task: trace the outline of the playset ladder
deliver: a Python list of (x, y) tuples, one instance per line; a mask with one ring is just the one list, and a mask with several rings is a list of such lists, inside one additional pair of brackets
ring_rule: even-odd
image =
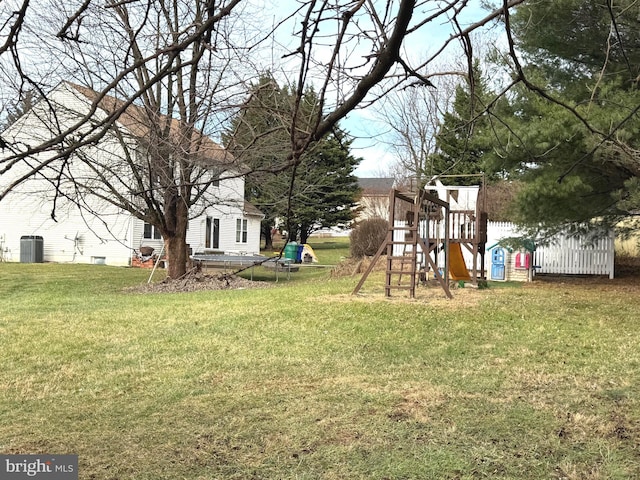
[[(417, 269), (416, 260), (417, 228), (414, 224), (410, 226), (394, 227), (392, 231), (392, 238), (395, 231), (405, 231), (405, 240), (393, 240), (387, 244), (387, 257), (386, 270), (385, 295), (390, 296), (392, 290), (409, 290), (410, 296), (415, 297)], [(394, 245), (402, 245), (402, 256), (394, 255)], [(402, 284), (403, 276), (408, 276), (409, 280), (408, 284)], [(397, 282), (394, 284), (394, 276), (397, 276)], [(405, 265), (409, 268), (405, 270)], [(407, 240), (407, 236), (411, 239)]]
[[(426, 199), (448, 209), (448, 204), (424, 192), (419, 199), (413, 199), (392, 189), (389, 200), (390, 206), (389, 227), (385, 240), (379, 248), (367, 269), (354, 289), (353, 294), (358, 293), (380, 257), (386, 253), (387, 259), (385, 274), (385, 296), (391, 296), (391, 291), (397, 289), (408, 290), (411, 298), (415, 298), (415, 294), (418, 274), (417, 265), (418, 246), (420, 247), (428, 265), (434, 272), (434, 276), (440, 284), (448, 298), (452, 298), (448, 283), (448, 277), (440, 274), (435, 263), (429, 254), (429, 239), (421, 239), (419, 233), (420, 214), (423, 202)], [(395, 218), (396, 200), (400, 200), (406, 206), (411, 206), (407, 211), (411, 213), (410, 220), (407, 216), (407, 225), (396, 225)], [(403, 255), (394, 255), (394, 245), (403, 245)], [(404, 232), (403, 240), (396, 239), (395, 232)], [(402, 276), (409, 276), (409, 284), (402, 284)], [(394, 277), (398, 279), (394, 285)], [(448, 212), (444, 219), (448, 218)], [(405, 271), (405, 266), (409, 267)]]

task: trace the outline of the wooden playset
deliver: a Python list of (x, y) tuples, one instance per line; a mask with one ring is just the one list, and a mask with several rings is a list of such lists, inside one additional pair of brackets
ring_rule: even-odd
[(447, 296), (451, 299), (450, 281), (469, 282), (475, 285), (481, 280), (485, 280), (484, 262), (487, 227), (487, 216), (484, 206), (484, 186), (446, 186), (437, 180), (416, 192), (403, 192), (391, 190), (389, 196), (389, 229), (386, 237), (353, 292), (358, 293), (380, 257), (386, 254), (385, 287), (385, 296), (391, 296), (392, 290), (408, 290), (410, 297), (414, 299), (417, 285), (426, 281), (431, 276), (442, 288)]

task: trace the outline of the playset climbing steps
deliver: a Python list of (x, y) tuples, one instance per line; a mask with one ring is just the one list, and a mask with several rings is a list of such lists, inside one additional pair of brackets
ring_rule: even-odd
[[(385, 296), (391, 296), (392, 290), (407, 290), (413, 299), (421, 277), (425, 279), (428, 271), (441, 286), (447, 297), (452, 298), (448, 280), (476, 282), (485, 278), (484, 261), (487, 216), (478, 197), (478, 187), (448, 187), (439, 183), (418, 192), (403, 193), (392, 189), (389, 195), (389, 229), (385, 239), (352, 294), (358, 293), (380, 257), (386, 254), (385, 284)], [(471, 254), (472, 266), (470, 273), (465, 262), (463, 247)], [(438, 259), (444, 253), (444, 264)], [(468, 205), (462, 202), (471, 199)]]

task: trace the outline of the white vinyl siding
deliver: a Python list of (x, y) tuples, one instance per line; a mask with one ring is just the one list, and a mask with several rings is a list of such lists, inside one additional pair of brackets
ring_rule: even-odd
[[(205, 253), (212, 250), (223, 252), (227, 254), (257, 254), (261, 251), (259, 247), (260, 229), (260, 218), (244, 217), (240, 206), (226, 205), (207, 208), (202, 215), (190, 220), (187, 240), (193, 253)], [(207, 232), (208, 219), (219, 219), (219, 241), (218, 248), (212, 245), (207, 247), (207, 239), (213, 230)], [(242, 242), (242, 231), (240, 231), (240, 241), (237, 241), (238, 220), (246, 224), (246, 241)]]
[[(117, 266), (126, 266), (130, 264), (131, 253), (128, 245), (131, 238), (131, 220), (129, 214), (120, 214), (114, 207), (102, 206), (100, 211), (104, 213), (101, 218), (80, 214), (77, 208), (70, 206), (60, 206), (56, 212), (56, 223), (51, 218), (51, 203), (43, 204), (36, 198), (11, 192), (0, 204), (0, 237), (5, 261), (20, 262), (21, 236), (42, 236), (44, 262), (79, 263), (104, 263)], [(108, 225), (104, 224), (103, 219), (108, 221)], [(30, 212), (29, 216), (23, 213)]]
[[(55, 193), (49, 181), (41, 178), (26, 182), (0, 202), (0, 243), (3, 261), (20, 261), (20, 236), (43, 236), (44, 261), (87, 263), (105, 263), (111, 265), (129, 265), (132, 255), (142, 246), (151, 246), (159, 255), (164, 243), (155, 228), (148, 226), (146, 236), (144, 222), (95, 197), (87, 198), (87, 207), (98, 215), (82, 212), (58, 198), (55, 222), (51, 218), (52, 199)], [(212, 192), (220, 201), (220, 205), (197, 205), (192, 208), (199, 216), (190, 220), (186, 239), (194, 253), (206, 249), (206, 217), (219, 219), (219, 250), (229, 253), (259, 253), (260, 219), (245, 216), (243, 210), (244, 178), (237, 173), (222, 173), (216, 185), (212, 185)], [(50, 137), (50, 133), (43, 125), (43, 119), (50, 118), (49, 105), (59, 105), (58, 120), (63, 129), (77, 121), (78, 116), (88, 112), (91, 102), (70, 87), (62, 84), (48, 96), (49, 104), (37, 104), (34, 111), (24, 116), (3, 133), (3, 138), (29, 145), (38, 143)], [(120, 158), (121, 144), (106, 135), (97, 146), (87, 146), (84, 151), (88, 157), (109, 156)], [(0, 178), (0, 187), (4, 186), (25, 172), (17, 165)], [(236, 242), (237, 218), (245, 219), (246, 225), (243, 244)], [(126, 174), (120, 177), (119, 170), (113, 173), (120, 182), (127, 182)], [(56, 175), (52, 167), (42, 171), (42, 175)], [(95, 113), (96, 120), (104, 119), (105, 113), (99, 110)], [(81, 162), (74, 162), (74, 167), (81, 168)], [(46, 159), (46, 153), (37, 158)], [(84, 176), (92, 173), (80, 171)]]

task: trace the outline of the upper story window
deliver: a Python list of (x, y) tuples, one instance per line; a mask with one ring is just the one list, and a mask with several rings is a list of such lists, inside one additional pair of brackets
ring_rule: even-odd
[(212, 187), (219, 187), (220, 185), (220, 172), (211, 170), (213, 171), (210, 171), (211, 175), (211, 179), (210, 179)]

